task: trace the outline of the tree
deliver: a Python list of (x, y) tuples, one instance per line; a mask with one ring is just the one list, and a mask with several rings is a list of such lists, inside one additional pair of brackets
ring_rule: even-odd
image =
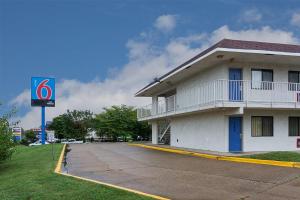
[(100, 137), (105, 135), (106, 136), (111, 137), (116, 141), (119, 136), (125, 139), (130, 136), (136, 139), (138, 135), (145, 137), (149, 136), (151, 130), (148, 124), (144, 122), (137, 121), (136, 110), (132, 107), (124, 105), (119, 106), (113, 106), (109, 108), (104, 108), (104, 112), (98, 114), (92, 122), (92, 126)]
[[(0, 162), (5, 160), (11, 157), (11, 156), (14, 151), (14, 145), (12, 133), (11, 129), (9, 127), (9, 119), (14, 113), (14, 109), (7, 114), (2, 115), (4, 116), (0, 116)], [(0, 105), (1, 107), (1, 103)]]
[(84, 111), (80, 111), (76, 110), (71, 111), (67, 110), (67, 112), (54, 118), (52, 123), (49, 125), (49, 129), (55, 131), (56, 137), (60, 139), (64, 138), (68, 139), (72, 138), (77, 139), (82, 139), (84, 140), (87, 133), (90, 128), (96, 131), (96, 132), (100, 137), (105, 136), (112, 138), (115, 142), (121, 136), (125, 141), (127, 137), (131, 137), (135, 139), (139, 136), (145, 137), (149, 137), (151, 130), (149, 125), (145, 122), (141, 122), (137, 121), (137, 115), (136, 110), (132, 107), (124, 105), (120, 106), (113, 106), (108, 108), (104, 108), (104, 112), (97, 114), (94, 118), (92, 113), (88, 110)]
[(51, 124), (48, 128), (55, 131), (55, 134), (58, 139), (69, 138), (71, 138), (70, 133), (72, 130), (71, 123), (66, 114), (62, 114), (64, 115), (59, 115), (59, 116), (54, 118), (52, 123)]
[(26, 131), (25, 132), (25, 136), (27, 141), (33, 143), (31, 142), (35, 142), (37, 138), (36, 139), (36, 135), (33, 130), (28, 130)]
[(60, 139), (65, 138), (69, 139), (71, 138), (84, 140), (91, 122), (92, 121), (93, 113), (88, 110), (82, 111), (75, 110), (71, 111), (67, 110), (67, 113), (65, 113), (54, 118), (52, 123), (49, 125), (49, 129), (55, 131), (56, 136)]

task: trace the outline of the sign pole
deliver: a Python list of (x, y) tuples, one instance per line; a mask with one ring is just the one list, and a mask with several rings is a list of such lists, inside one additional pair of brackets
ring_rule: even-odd
[(42, 131), (41, 137), (43, 138), (41, 138), (43, 146), (45, 143), (45, 106), (42, 106), (41, 109), (41, 133)]

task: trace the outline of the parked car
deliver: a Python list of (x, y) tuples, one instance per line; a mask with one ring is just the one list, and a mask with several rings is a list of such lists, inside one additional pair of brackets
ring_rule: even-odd
[(76, 141), (76, 139), (71, 139), (65, 140), (67, 139), (63, 139), (62, 138), (61, 143), (66, 144), (80, 144), (84, 142), (82, 141)]
[(144, 136), (137, 136), (136, 139), (138, 141), (149, 141), (149, 137), (147, 136), (142, 137)]
[(84, 142), (82, 141), (77, 141), (74, 139), (69, 139), (68, 142), (68, 144), (80, 144)]
[[(41, 141), (37, 141), (35, 142), (28, 145), (30, 146), (37, 146), (42, 145)], [(45, 144), (50, 144), (47, 142), (45, 142)]]

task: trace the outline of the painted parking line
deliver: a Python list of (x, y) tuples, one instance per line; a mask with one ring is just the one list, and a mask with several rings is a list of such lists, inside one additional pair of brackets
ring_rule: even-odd
[(103, 182), (95, 180), (82, 177), (73, 175), (72, 174), (62, 173), (61, 170), (66, 147), (66, 145), (65, 143), (61, 152), (60, 156), (55, 169), (54, 172), (58, 174), (70, 177), (77, 179), (94, 183), (110, 187), (126, 191), (140, 195), (153, 198), (153, 199), (162, 200), (170, 200), (170, 199), (155, 195), (146, 193), (136, 190), (123, 187), (115, 185), (108, 183)]
[(249, 158), (245, 158), (228, 156), (220, 156), (208, 154), (200, 153), (189, 151), (179, 149), (175, 149), (163, 147), (159, 147), (150, 145), (138, 144), (128, 144), (131, 146), (135, 146), (150, 149), (179, 154), (185, 155), (189, 155), (199, 157), (210, 159), (225, 161), (236, 162), (243, 163), (247, 163), (263, 165), (267, 165), (285, 167), (296, 168), (300, 168), (300, 163), (298, 162), (277, 161), (273, 160), (262, 160)]

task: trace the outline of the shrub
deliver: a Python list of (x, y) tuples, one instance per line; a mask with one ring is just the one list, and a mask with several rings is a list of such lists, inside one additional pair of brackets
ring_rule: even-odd
[[(14, 148), (15, 144), (14, 144), (12, 132), (10, 128), (9, 129), (10, 125), (8, 119), (10, 119), (15, 113), (15, 109), (14, 109), (9, 112), (3, 115), (0, 115), (0, 162), (10, 158), (13, 152), (14, 152)], [(1, 103), (0, 101), (0, 105), (1, 107)]]
[(14, 150), (14, 143), (12, 134), (10, 129), (9, 128), (9, 124), (6, 118), (0, 118), (0, 162), (2, 161), (10, 158)]
[(26, 139), (22, 139), (20, 142), (20, 144), (27, 146), (30, 144), (30, 143), (31, 142)]
[[(28, 144), (31, 143), (35, 142), (36, 140), (37, 142), (37, 138), (35, 133), (31, 130), (27, 130), (26, 132), (25, 130), (25, 137)], [(25, 141), (24, 142), (25, 144)]]

